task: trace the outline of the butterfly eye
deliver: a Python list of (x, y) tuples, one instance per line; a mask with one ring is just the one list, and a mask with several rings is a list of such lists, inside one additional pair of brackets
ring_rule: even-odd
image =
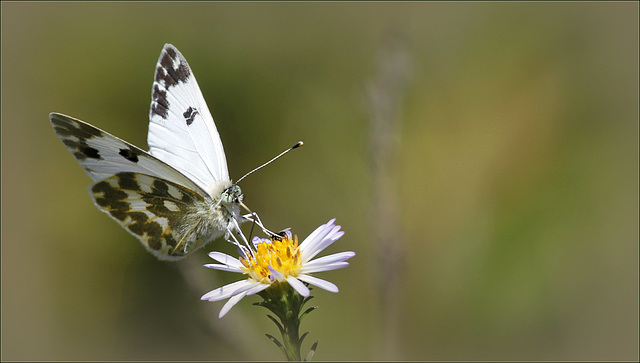
[(243, 199), (243, 195), (241, 190), (240, 187), (235, 184), (233, 184), (222, 192), (221, 197), (221, 201), (226, 204), (243, 202), (242, 201)]

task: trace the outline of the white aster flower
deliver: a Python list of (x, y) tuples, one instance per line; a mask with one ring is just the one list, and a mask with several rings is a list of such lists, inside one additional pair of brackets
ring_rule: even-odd
[(348, 267), (347, 259), (356, 255), (351, 251), (337, 253), (312, 260), (319, 253), (343, 236), (344, 232), (340, 230), (341, 226), (334, 224), (335, 218), (320, 226), (298, 245), (298, 239), (287, 229), (271, 239), (263, 239), (255, 237), (252, 242), (255, 248), (238, 259), (220, 252), (211, 252), (208, 256), (221, 263), (203, 265), (209, 268), (240, 273), (248, 275), (247, 279), (235, 282), (213, 290), (202, 296), (200, 300), (217, 301), (229, 299), (220, 311), (219, 315), (220, 319), (236, 304), (244, 297), (258, 293), (268, 288), (273, 284), (287, 282), (298, 293), (304, 297), (309, 296), (310, 292), (306, 284), (313, 285), (328, 291), (335, 293), (339, 291), (336, 285), (328, 281), (312, 276), (313, 273)]

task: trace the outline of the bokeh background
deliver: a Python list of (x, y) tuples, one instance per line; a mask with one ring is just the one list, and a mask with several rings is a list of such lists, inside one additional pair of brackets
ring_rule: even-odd
[(357, 252), (348, 268), (320, 275), (340, 285), (340, 294), (314, 290), (319, 309), (303, 320), (303, 329), (310, 332), (306, 346), (319, 338), (317, 360), (638, 360), (638, 2), (493, 3), (100, 3), (2, 2), (2, 360), (280, 360), (282, 354), (263, 335), (278, 333), (261, 308), (252, 305), (258, 298), (246, 298), (221, 320), (216, 317), (223, 303), (200, 302), (201, 295), (238, 276), (202, 268), (211, 249), (233, 252), (221, 239), (178, 263), (160, 262), (146, 252), (134, 238), (93, 206), (87, 192), (90, 180), (57, 138), (47, 119), (51, 110), (72, 115), (145, 148), (153, 69), (164, 43), (171, 42), (184, 54), (193, 69), (222, 136), (232, 179), (240, 176), (300, 139), (305, 146), (241, 182), (247, 202), (274, 231), (290, 226), (301, 238), (334, 216), (347, 234), (325, 253), (352, 250)]

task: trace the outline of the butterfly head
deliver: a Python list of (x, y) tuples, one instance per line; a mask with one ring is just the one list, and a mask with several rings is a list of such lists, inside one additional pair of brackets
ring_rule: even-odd
[(243, 199), (243, 195), (240, 187), (236, 184), (232, 184), (232, 185), (225, 189), (221, 194), (221, 202), (225, 204), (237, 203), (238, 204), (242, 203)]

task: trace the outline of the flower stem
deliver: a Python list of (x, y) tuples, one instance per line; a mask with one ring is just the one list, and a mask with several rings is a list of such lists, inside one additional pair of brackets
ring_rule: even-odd
[[(286, 282), (275, 283), (267, 289), (258, 294), (265, 300), (255, 305), (265, 307), (278, 317), (279, 321), (271, 315), (267, 315), (276, 325), (280, 331), (282, 338), (282, 344), (273, 336), (266, 334), (283, 352), (289, 361), (302, 361), (301, 350), (302, 343), (307, 334), (306, 332), (300, 337), (299, 330), (301, 318), (315, 308), (308, 309), (302, 313), (303, 306), (311, 297), (305, 298), (301, 296)], [(309, 358), (314, 354), (310, 351)], [(314, 352), (316, 344), (312, 349)]]

